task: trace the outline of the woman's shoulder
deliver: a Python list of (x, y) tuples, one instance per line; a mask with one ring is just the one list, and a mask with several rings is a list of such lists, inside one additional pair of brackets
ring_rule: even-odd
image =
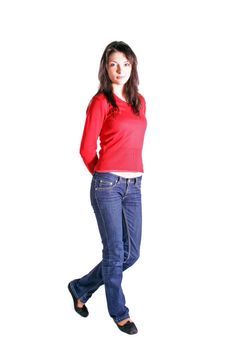
[(139, 97), (141, 104), (141, 109), (144, 115), (145, 115), (146, 111), (146, 101), (144, 97), (141, 93), (139, 93)]
[(141, 93), (138, 94), (141, 104), (141, 106), (143, 107), (144, 113), (146, 109), (146, 101), (144, 97)]
[(144, 105), (146, 102), (144, 96), (140, 93), (138, 93), (139, 98)]
[(104, 94), (102, 93), (98, 93), (94, 95), (90, 100), (87, 108), (90, 109), (88, 108), (93, 108), (97, 107), (95, 108), (102, 107), (107, 108), (108, 104), (107, 100)]
[(107, 104), (107, 99), (105, 95), (103, 94), (105, 93), (98, 93), (96, 94), (91, 98), (90, 103), (98, 103)]

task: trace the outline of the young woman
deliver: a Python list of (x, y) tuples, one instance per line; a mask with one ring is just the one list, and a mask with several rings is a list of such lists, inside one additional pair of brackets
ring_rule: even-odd
[[(143, 171), (142, 154), (143, 141), (146, 128), (145, 108), (145, 100), (138, 90), (137, 58), (131, 48), (125, 43), (121, 41), (114, 41), (107, 46), (101, 59), (99, 73), (100, 88), (88, 105), (86, 120), (80, 148), (81, 155), (86, 166), (93, 176), (91, 186), (91, 203), (95, 213), (103, 246), (102, 261), (86, 275), (69, 283), (68, 288), (73, 298), (75, 311), (83, 317), (88, 316), (88, 310), (85, 304), (95, 291), (104, 283), (109, 314), (113, 319), (120, 330), (128, 334), (137, 334), (137, 328), (130, 318), (121, 284), (123, 271), (133, 265), (139, 256), (141, 237), (142, 218), (141, 201), (141, 183)], [(100, 137), (100, 151), (97, 155), (97, 141)]]

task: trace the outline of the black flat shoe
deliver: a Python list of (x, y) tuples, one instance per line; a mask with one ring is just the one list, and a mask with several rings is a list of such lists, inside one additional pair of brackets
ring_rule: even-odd
[(89, 314), (87, 307), (84, 304), (82, 307), (78, 307), (77, 304), (77, 300), (74, 296), (71, 289), (71, 283), (68, 284), (68, 289), (70, 292), (73, 299), (74, 304), (74, 308), (77, 313), (81, 316), (83, 317), (87, 317)]
[(130, 321), (126, 322), (123, 326), (120, 326), (118, 323), (117, 325), (118, 327), (121, 331), (131, 335), (131, 334), (135, 334), (139, 332), (138, 331), (135, 324), (133, 323), (135, 322), (131, 322)]

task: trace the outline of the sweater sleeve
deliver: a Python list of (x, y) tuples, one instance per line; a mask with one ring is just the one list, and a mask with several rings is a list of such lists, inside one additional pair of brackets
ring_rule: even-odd
[(80, 153), (83, 160), (87, 168), (93, 175), (94, 169), (98, 161), (97, 150), (97, 141), (100, 134), (107, 110), (107, 105), (105, 99), (102, 95), (97, 95), (92, 98), (87, 108), (86, 115), (86, 119), (80, 147)]

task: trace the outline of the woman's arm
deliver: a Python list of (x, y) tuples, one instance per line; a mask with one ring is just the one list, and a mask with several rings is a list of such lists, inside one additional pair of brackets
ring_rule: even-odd
[(105, 97), (101, 95), (97, 95), (92, 98), (87, 108), (86, 115), (86, 119), (83, 133), (80, 148), (80, 153), (85, 164), (88, 169), (93, 175), (94, 169), (98, 161), (97, 150), (97, 141), (100, 134), (103, 123), (106, 115), (107, 109), (107, 103)]

